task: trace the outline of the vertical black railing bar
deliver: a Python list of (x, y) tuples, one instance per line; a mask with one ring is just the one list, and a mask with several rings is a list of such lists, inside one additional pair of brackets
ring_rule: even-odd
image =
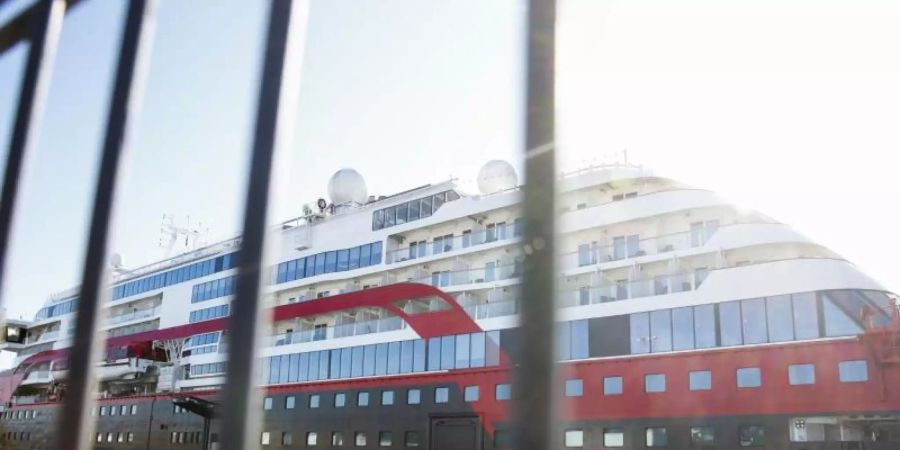
[(74, 338), (68, 357), (69, 371), (65, 401), (59, 423), (56, 447), (62, 449), (87, 450), (93, 446), (88, 437), (93, 434), (94, 422), (89, 414), (96, 385), (95, 366), (100, 359), (100, 351), (105, 345), (105, 336), (99, 330), (103, 315), (103, 304), (109, 300), (108, 275), (108, 247), (111, 240), (111, 223), (114, 216), (119, 178), (139, 109), (144, 77), (148, 63), (155, 15), (156, 0), (130, 0), (125, 21), (106, 126), (84, 264)]
[(52, 75), (52, 70), (56, 49), (65, 11), (65, 2), (61, 0), (42, 0), (30, 16), (30, 45), (18, 101), (16, 116), (10, 142), (0, 196), (0, 293), (4, 287), (6, 259), (12, 233), (19, 190), (25, 183), (28, 172), (29, 161), (36, 147), (45, 103)]
[(560, 447), (551, 443), (554, 403), (552, 385), (554, 370), (555, 262), (555, 146), (554, 142), (555, 32), (555, 0), (529, 0), (528, 16), (526, 71), (526, 137), (524, 203), (524, 256), (520, 343), (514, 377), (514, 447), (521, 450), (541, 450)]
[[(15, 16), (0, 24), (0, 54), (2, 54), (19, 43), (29, 39), (32, 19), (37, 14), (42, 7), (43, 0), (39, 0), (27, 8), (21, 11)], [(74, 7), (83, 2), (85, 0), (64, 0), (66, 6), (65, 11), (67, 13), (72, 11)], [(0, 0), (0, 11), (3, 7), (2, 3), (7, 0)]]
[(273, 175), (291, 137), (300, 79), (300, 61), (302, 57), (308, 8), (307, 0), (272, 0), (267, 32), (253, 143), (251, 150), (242, 239), (231, 316), (229, 320), (229, 345), (226, 380), (222, 395), (221, 441), (223, 450), (236, 450), (258, 448), (261, 412), (259, 399), (256, 349), (261, 338), (262, 322), (268, 318), (263, 315), (262, 286), (265, 271), (266, 238), (271, 211), (270, 200), (278, 187)]

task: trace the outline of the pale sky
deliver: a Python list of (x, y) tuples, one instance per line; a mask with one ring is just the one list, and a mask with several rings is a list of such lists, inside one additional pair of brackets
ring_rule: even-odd
[[(738, 203), (785, 222), (851, 260), (890, 289), (899, 289), (893, 258), (900, 245), (893, 223), (899, 190), (894, 180), (896, 153), (900, 146), (900, 60), (896, 56), (900, 33), (900, 3), (893, 1), (647, 1), (560, 0), (558, 28), (558, 137), (560, 166), (569, 169), (627, 148), (632, 161), (651, 167), (657, 174), (716, 191)], [(524, 0), (416, 1), (412, 0), (344, 1), (312, 0), (289, 189), (278, 217), (297, 216), (302, 205), (324, 195), (328, 176), (341, 167), (355, 167), (367, 179), (370, 194), (388, 194), (455, 176), (471, 180), (482, 163), (496, 157), (518, 163), (521, 145)], [(123, 192), (115, 251), (123, 253), (126, 265), (138, 266), (159, 258), (159, 223), (164, 212), (209, 226), (211, 242), (238, 232), (245, 165), (256, 93), (265, 2), (201, 0), (188, 2), (162, 1), (144, 107)], [(50, 293), (77, 285), (83, 254), (83, 241), (123, 4), (116, 0), (93, 0), (67, 15), (43, 128), (13, 248), (3, 302), (12, 317), (31, 318)], [(5, 152), (24, 51), (20, 48), (0, 58), (0, 151)]]

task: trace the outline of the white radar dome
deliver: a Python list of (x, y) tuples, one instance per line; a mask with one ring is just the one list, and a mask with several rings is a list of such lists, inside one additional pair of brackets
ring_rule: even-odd
[(365, 204), (368, 198), (368, 194), (366, 184), (364, 179), (356, 170), (349, 168), (345, 168), (339, 170), (333, 174), (328, 183), (328, 192), (332, 203), (339, 205), (354, 202), (360, 204)]
[(478, 173), (477, 182), (479, 190), (482, 194), (490, 194), (514, 188), (518, 185), (517, 175), (513, 166), (506, 161), (500, 160), (491, 160), (484, 164)]

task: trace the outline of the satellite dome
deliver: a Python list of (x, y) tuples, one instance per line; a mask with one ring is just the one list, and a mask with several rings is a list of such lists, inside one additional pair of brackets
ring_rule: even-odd
[(339, 205), (354, 202), (360, 204), (366, 203), (368, 196), (366, 184), (363, 178), (356, 170), (349, 168), (345, 168), (339, 170), (332, 175), (328, 184), (328, 192), (332, 203)]
[(479, 190), (482, 194), (490, 194), (514, 188), (518, 185), (517, 175), (515, 170), (511, 164), (506, 161), (500, 160), (491, 160), (484, 164), (478, 173), (477, 182)]

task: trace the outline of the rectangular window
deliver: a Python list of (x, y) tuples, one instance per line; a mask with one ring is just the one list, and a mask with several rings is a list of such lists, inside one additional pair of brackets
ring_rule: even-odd
[(455, 367), (457, 369), (470, 367), (470, 334), (461, 334), (456, 336), (456, 340), (455, 344), (456, 348)]
[(357, 269), (357, 268), (361, 267), (360, 262), (360, 247), (354, 247), (349, 250), (349, 270)]
[(332, 432), (331, 443), (332, 447), (339, 447), (344, 445), (344, 441), (342, 432), (336, 431)]
[(761, 369), (753, 367), (755, 368), (743, 368), (737, 369), (736, 373), (737, 387), (740, 388), (756, 388), (761, 386)]
[(766, 322), (766, 306), (765, 299), (761, 298), (751, 299), (741, 301), (741, 310), (743, 326), (743, 334), (744, 344), (753, 344), (764, 343), (768, 341)]
[(650, 322), (648, 313), (636, 313), (630, 315), (630, 336), (631, 354), (641, 354), (650, 352)]
[(264, 445), (269, 445), (270, 443), (270, 433), (268, 432), (262, 432), (261, 437), (261, 444)]
[(394, 391), (390, 390), (385, 390), (387, 391), (382, 391), (381, 400), (381, 404), (386, 406), (393, 405), (394, 403)]
[(444, 336), (441, 341), (441, 369), (446, 370), (453, 369), (455, 362), (455, 336)]
[(334, 399), (334, 406), (337, 408), (341, 408), (345, 406), (346, 404), (346, 394), (344, 393), (336, 393)]
[(730, 346), (741, 345), (743, 342), (741, 331), (743, 327), (741, 319), (741, 309), (740, 302), (726, 302), (718, 304), (719, 313), (720, 333), (722, 346)]
[(282, 435), (282, 445), (285, 446), (289, 446), (293, 445), (293, 437), (292, 433), (288, 432), (283, 432)]
[(670, 310), (665, 309), (650, 312), (651, 332), (651, 352), (666, 352), (672, 350), (672, 327)]
[(667, 429), (664, 427), (648, 427), (645, 432), (646, 446), (649, 447), (666, 447), (668, 442), (667, 437)]
[(336, 251), (325, 252), (325, 258), (324, 273), (330, 273), (335, 272), (337, 267), (338, 261), (338, 256)]
[(509, 400), (511, 397), (511, 388), (510, 384), (498, 384), (495, 388), (495, 396), (496, 400)]
[(613, 260), (617, 260), (624, 259), (626, 256), (627, 247), (626, 246), (626, 241), (624, 235), (619, 237), (613, 237)]
[(349, 252), (348, 248), (343, 250), (337, 250), (337, 266), (336, 270), (339, 272), (343, 271), (347, 271), (349, 268)]
[(855, 360), (851, 361), (843, 361), (839, 363), (839, 378), (840, 382), (863, 382), (868, 381), (868, 377), (867, 362), (864, 360)]
[(578, 246), (578, 262), (579, 266), (584, 266), (592, 264), (592, 259), (591, 244), (582, 244)]
[(623, 392), (623, 378), (619, 376), (613, 376), (611, 377), (606, 377), (603, 379), (604, 391), (604, 395), (621, 395)]
[(603, 446), (606, 447), (613, 448), (624, 447), (624, 430), (620, 428), (607, 428), (603, 430)]
[(793, 323), (796, 339), (801, 340), (819, 338), (819, 319), (816, 294), (814, 293), (791, 294), (793, 309), (792, 307)]
[(308, 401), (309, 408), (319, 408), (320, 406), (320, 395), (318, 394), (311, 394), (309, 398), (309, 403)]
[(392, 207), (384, 209), (384, 216), (385, 214), (384, 225), (386, 227), (391, 227), (395, 225), (396, 219), (396, 207)]
[(309, 446), (313, 446), (317, 445), (317, 432), (308, 432), (306, 436), (306, 444)]
[(443, 387), (439, 387), (435, 389), (435, 394), (434, 403), (449, 403), (449, 388)]
[(689, 374), (689, 388), (691, 391), (704, 390), (711, 390), (711, 371), (691, 371)]
[(315, 274), (317, 275), (325, 273), (326, 259), (326, 253), (320, 253), (315, 255)]
[(566, 448), (584, 448), (584, 443), (583, 430), (578, 429), (576, 430), (565, 430), (564, 439), (564, 444)]
[(794, 336), (792, 306), (791, 295), (781, 295), (766, 298), (766, 305), (767, 321), (769, 342), (785, 342), (794, 340)]
[(285, 409), (295, 409), (296, 401), (296, 397), (292, 395), (290, 396), (286, 396), (285, 399)]
[(366, 432), (355, 432), (354, 437), (354, 442), (355, 446), (360, 447), (365, 447), (367, 444), (367, 437), (365, 433)]
[(467, 402), (474, 402), (479, 400), (479, 386), (466, 386), (464, 389), (464, 400)]
[(390, 447), (392, 444), (392, 432), (388, 431), (379, 431), (379, 447)]
[(697, 349), (712, 348), (717, 346), (716, 335), (715, 305), (702, 305), (693, 307), (694, 313), (695, 345)]
[(422, 443), (421, 436), (418, 431), (405, 431), (404, 444), (407, 447), (420, 447)]
[(369, 393), (367, 392), (359, 392), (357, 395), (357, 406), (360, 407), (365, 407), (369, 405)]
[(715, 435), (713, 427), (699, 426), (697, 427), (691, 427), (690, 431), (692, 444), (696, 446), (711, 446), (715, 445)]
[(645, 392), (650, 393), (661, 393), (666, 391), (666, 378), (665, 374), (646, 374), (645, 377)]
[(765, 446), (765, 430), (763, 426), (759, 425), (747, 425), (739, 427), (739, 445), (742, 447), (750, 447)]
[(796, 364), (788, 366), (789, 382), (792, 385), (808, 385), (815, 384), (815, 366), (812, 364)]
[(470, 343), (469, 362), (470, 367), (474, 368), (485, 367), (485, 332), (479, 332), (470, 334)]
[(693, 349), (695, 340), (694, 335), (695, 328), (694, 323), (694, 308), (690, 307), (672, 309), (673, 350), (686, 350)]
[(273, 401), (272, 397), (267, 397), (265, 398), (264, 399), (264, 410), (271, 410), (273, 406)]
[(568, 397), (578, 397), (583, 396), (583, 380), (579, 379), (570, 379), (565, 381), (565, 395)]
[(407, 404), (421, 404), (421, 389), (409, 389), (407, 392)]

